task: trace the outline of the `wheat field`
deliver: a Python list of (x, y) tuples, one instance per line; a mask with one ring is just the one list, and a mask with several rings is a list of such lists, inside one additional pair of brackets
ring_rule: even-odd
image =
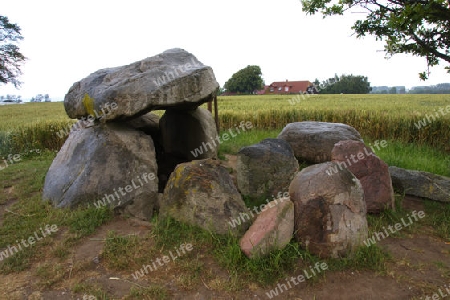
[[(396, 140), (406, 143), (413, 143), (419, 145), (428, 145), (441, 150), (449, 151), (450, 131), (450, 95), (344, 95), (294, 95), (244, 96), (218, 97), (219, 122), (221, 130), (227, 130), (234, 127), (242, 121), (251, 121), (254, 127), (261, 130), (282, 129), (287, 123), (310, 120), (317, 121), (345, 123), (354, 127), (364, 136), (376, 139)], [(64, 138), (58, 137), (56, 133), (65, 127), (76, 122), (66, 115), (62, 101), (53, 103), (31, 103), (0, 106), (0, 153), (16, 153), (29, 149), (44, 148), (52, 150), (58, 150), (64, 142)], [(420, 120), (424, 125), (419, 129), (417, 125)]]

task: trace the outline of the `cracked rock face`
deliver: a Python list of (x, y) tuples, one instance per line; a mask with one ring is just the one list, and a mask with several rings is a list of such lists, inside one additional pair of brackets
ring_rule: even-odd
[(301, 245), (312, 253), (324, 258), (331, 257), (344, 257), (350, 255), (354, 249), (363, 244), (368, 235), (366, 215), (367, 210), (364, 198), (364, 192), (360, 182), (351, 172), (345, 169), (331, 175), (327, 171), (338, 166), (334, 161), (310, 166), (304, 169), (296, 175), (289, 188), (290, 197), (294, 204), (295, 225), (294, 230), (296, 239)]

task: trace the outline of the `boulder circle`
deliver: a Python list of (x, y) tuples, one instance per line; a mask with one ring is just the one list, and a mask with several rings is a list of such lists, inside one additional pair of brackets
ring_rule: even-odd
[(97, 207), (106, 206), (129, 213), (136, 217), (147, 220), (151, 218), (157, 199), (158, 188), (157, 169), (154, 146), (151, 137), (124, 124), (114, 124), (102, 124), (72, 132), (53, 161), (46, 175), (43, 191), (43, 199), (51, 202), (55, 206), (60, 208), (67, 207), (72, 208), (82, 204), (94, 205)]
[[(195, 108), (205, 102), (211, 101), (219, 85), (216, 80), (212, 69), (199, 62), (195, 56), (182, 49), (170, 49), (158, 55), (141, 60), (125, 66), (98, 70), (87, 77), (73, 84), (66, 95), (64, 101), (65, 110), (70, 118), (81, 118), (90, 116), (101, 117), (102, 121), (109, 121), (117, 119), (128, 119), (132, 117), (142, 115), (152, 110), (174, 108)], [(113, 110), (109, 107), (114, 104)]]
[(294, 230), (294, 236), (299, 243), (313, 254), (323, 258), (331, 257), (335, 258), (348, 256), (368, 238), (368, 227), (366, 217), (366, 206), (363, 189), (358, 179), (349, 171), (345, 169), (332, 176), (327, 175), (326, 171), (336, 166), (335, 162), (328, 162), (307, 167), (297, 174), (291, 183), (289, 191), (291, 200), (294, 204), (295, 225)]
[(243, 226), (237, 225), (232, 220), (240, 220), (241, 214), (249, 211), (237, 190), (227, 170), (220, 165), (219, 161), (211, 159), (205, 159), (179, 164), (171, 175), (167, 183), (162, 200), (160, 204), (160, 215), (164, 217), (171, 217), (176, 220), (185, 223), (198, 226), (204, 229), (220, 234), (225, 234), (229, 232), (236, 235), (241, 235), (249, 226), (244, 222)]
[(278, 136), (279, 139), (286, 140), (291, 146), (294, 152), (295, 157), (300, 161), (305, 161), (309, 163), (323, 163), (331, 160), (331, 152), (335, 144), (342, 140), (350, 140), (363, 141), (360, 135), (356, 129), (348, 125), (340, 123), (333, 123), (309, 121), (287, 124)]
[(332, 151), (332, 160), (339, 164), (339, 169), (329, 172), (328, 175), (333, 176), (338, 172), (345, 168), (352, 172), (360, 181), (363, 188), (368, 213), (379, 213), (384, 210), (394, 208), (394, 193), (391, 178), (389, 172), (388, 165), (375, 155), (372, 150), (363, 143), (358, 141), (347, 140), (336, 143)]

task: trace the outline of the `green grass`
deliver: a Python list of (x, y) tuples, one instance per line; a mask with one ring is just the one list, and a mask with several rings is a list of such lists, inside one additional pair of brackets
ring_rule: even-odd
[(9, 166), (0, 172), (0, 204), (11, 204), (3, 216), (3, 221), (0, 227), (0, 249), (5, 249), (9, 246), (17, 245), (17, 241), (33, 236), (35, 232), (39, 233), (41, 228), (48, 224), (57, 226), (59, 232), (51, 234), (29, 247), (24, 247), (19, 251), (0, 263), (0, 273), (6, 274), (28, 269), (32, 263), (34, 259), (45, 256), (49, 246), (55, 243), (56, 239), (63, 231), (68, 230), (69, 234), (64, 238), (57, 248), (57, 255), (62, 256), (67, 250), (81, 239), (93, 233), (96, 228), (109, 221), (112, 217), (112, 213), (106, 209), (94, 209), (96, 208), (70, 210), (53, 208), (51, 204), (42, 201), (41, 193), (45, 175), (54, 157), (54, 152), (44, 151), (37, 155), (26, 156), (19, 162)]
[[(84, 295), (86, 299), (107, 300), (112, 299), (107, 295), (109, 294), (100, 287), (100, 286), (92, 284), (80, 283), (79, 284), (75, 284), (75, 285), (72, 290), (74, 293), (78, 293), (82, 294), (81, 298), (82, 300)], [(96, 298), (91, 298), (94, 297)]]
[[(434, 148), (427, 145), (419, 145), (403, 143), (399, 141), (387, 140), (387, 147), (374, 148), (377, 155), (390, 166), (395, 166), (407, 169), (417, 170), (429, 172), (436, 174), (450, 177), (450, 156), (443, 151)], [(269, 138), (276, 138), (280, 132), (279, 130), (264, 130), (252, 129), (238, 135), (234, 138), (227, 141), (223, 141), (219, 149), (219, 157), (223, 159), (225, 154), (235, 154), (243, 147), (258, 143), (264, 139)], [(372, 144), (373, 147), (376, 141), (367, 137), (363, 137), (366, 145)], [(219, 136), (227, 132), (223, 130)]]
[[(389, 146), (376, 151), (376, 155), (378, 156), (390, 166), (395, 166), (407, 169), (424, 171), (436, 174), (450, 177), (450, 155), (427, 145), (419, 145), (408, 143), (403, 143), (399, 141), (387, 141)], [(366, 144), (373, 143), (373, 140), (365, 139)]]
[(125, 298), (126, 299), (135, 299), (162, 300), (169, 299), (168, 292), (162, 287), (157, 285), (153, 285), (153, 286), (142, 288), (131, 287), (130, 295)]

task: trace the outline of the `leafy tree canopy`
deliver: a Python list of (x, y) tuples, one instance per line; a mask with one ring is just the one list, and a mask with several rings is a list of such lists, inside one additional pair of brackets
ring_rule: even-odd
[(18, 81), (18, 77), (21, 73), (20, 67), (26, 58), (20, 53), (19, 48), (16, 44), (19, 41), (23, 39), (20, 27), (16, 24), (12, 24), (6, 16), (0, 16), (0, 83), (6, 84), (11, 83), (16, 87), (20, 86), (21, 82)]
[(255, 65), (250, 65), (245, 68), (240, 70), (234, 74), (232, 76), (225, 84), (224, 87), (228, 92), (250, 94), (257, 90), (261, 90), (264, 86), (264, 82), (262, 78), (262, 73), (260, 67)]
[(336, 74), (335, 77), (322, 82), (318, 88), (320, 94), (338, 94), (342, 93), (347, 94), (365, 94), (369, 93), (372, 89), (370, 86), (370, 82), (368, 82), (368, 78), (363, 76), (345, 75), (341, 75), (339, 78)]
[[(301, 0), (303, 5), (303, 11), (309, 14), (322, 13), (324, 17), (332, 15), (341, 15), (346, 11), (356, 7), (361, 8), (367, 12), (366, 19), (356, 21), (352, 28), (359, 38), (368, 34), (373, 35), (379, 40), (385, 41), (385, 49), (386, 57), (390, 57), (396, 53), (405, 53), (426, 58), (428, 70), (418, 74), (421, 79), (426, 80), (429, 75), (429, 67), (438, 65), (441, 60), (450, 63), (450, 0), (344, 0), (337, 2), (330, 0)], [(445, 68), (450, 71), (450, 65)]]

